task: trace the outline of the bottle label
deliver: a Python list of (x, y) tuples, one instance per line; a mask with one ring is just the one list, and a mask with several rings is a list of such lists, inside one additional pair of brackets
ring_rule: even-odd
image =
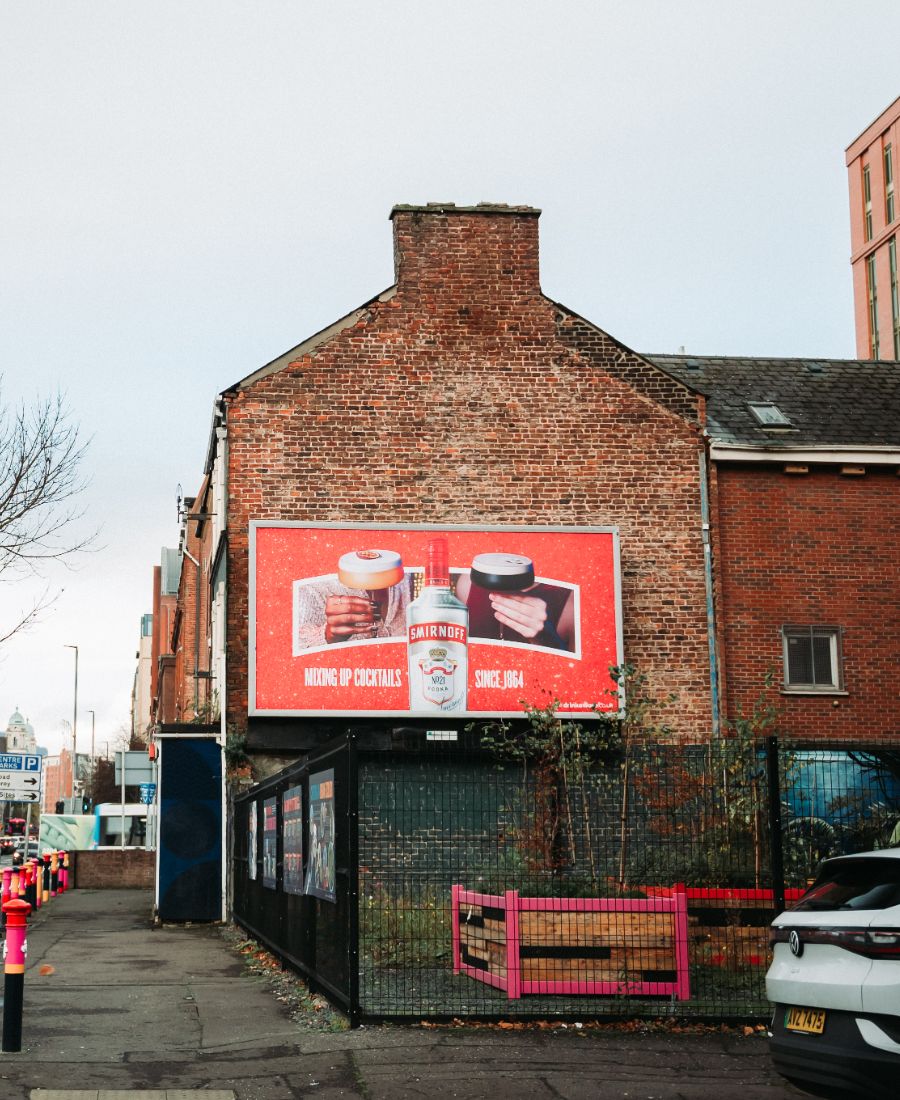
[(454, 642), (465, 646), (467, 642), (467, 631), (465, 625), (447, 622), (430, 622), (409, 625), (409, 644), (413, 644), (421, 642)]
[[(467, 690), (467, 656), (465, 627), (457, 624), (438, 623), (432, 624), (419, 624), (410, 627), (409, 666), (410, 678), (410, 702), (412, 710), (458, 711), (465, 710)], [(451, 633), (442, 635), (448, 639), (445, 644), (434, 644), (431, 640), (431, 629)]]

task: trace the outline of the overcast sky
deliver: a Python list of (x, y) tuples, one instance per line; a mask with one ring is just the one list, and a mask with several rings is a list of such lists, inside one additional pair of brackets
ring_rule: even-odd
[[(641, 352), (853, 357), (845, 148), (899, 93), (900, 6), (893, 0), (856, 3), (600, 0), (329, 3), (205, 0), (7, 0), (0, 8), (0, 360), (4, 402), (33, 401), (62, 390), (89, 446), (85, 522), (102, 530), (95, 552), (47, 577), (63, 593), (41, 623), (0, 648), (0, 729), (17, 705), (35, 725), (39, 742), (56, 752), (73, 709), (73, 653), (65, 644), (79, 645), (79, 750), (88, 752), (93, 708), (98, 752), (127, 724), (140, 618), (151, 606), (152, 569), (163, 546), (177, 543), (176, 486), (195, 493), (201, 478), (214, 397), (222, 390), (392, 283), (390, 206), (431, 201), (526, 203), (541, 207), (542, 289)], [(31, 595), (29, 586), (0, 584), (0, 619)]]

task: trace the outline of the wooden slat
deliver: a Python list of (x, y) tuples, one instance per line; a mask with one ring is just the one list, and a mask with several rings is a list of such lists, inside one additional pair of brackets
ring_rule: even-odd
[(642, 942), (669, 946), (674, 941), (674, 916), (667, 913), (561, 913), (524, 911), (519, 915), (520, 941), (523, 945), (543, 943), (547, 944), (570, 945), (582, 944), (594, 946), (615, 943)]

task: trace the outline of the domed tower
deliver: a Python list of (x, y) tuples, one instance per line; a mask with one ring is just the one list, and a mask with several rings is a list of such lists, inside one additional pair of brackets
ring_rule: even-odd
[(36, 740), (33, 727), (16, 708), (10, 718), (4, 735), (5, 743), (3, 751), (14, 753), (32, 754), (35, 752)]

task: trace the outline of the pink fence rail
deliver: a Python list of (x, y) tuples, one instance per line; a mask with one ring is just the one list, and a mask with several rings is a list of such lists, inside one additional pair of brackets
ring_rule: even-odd
[[(506, 992), (510, 1000), (529, 994), (582, 994), (648, 996), (670, 996), (683, 1001), (690, 997), (689, 977), (687, 899), (682, 891), (672, 892), (671, 896), (640, 899), (523, 898), (515, 890), (501, 895), (488, 895), (452, 886), (453, 973), (461, 973)], [(663, 914), (671, 917), (672, 958), (674, 962), (674, 980), (634, 980), (628, 977), (612, 980), (595, 980), (570, 973), (564, 978), (531, 980), (523, 976), (521, 917), (530, 914), (588, 914), (592, 913)], [(478, 945), (481, 954), (474, 966), (463, 940), (462, 926), (467, 924), (466, 937), (470, 935), (469, 922), (482, 929), (490, 922), (494, 939), (488, 943), (488, 933)], [(590, 961), (579, 959), (575, 943), (567, 970), (582, 968), (589, 973)], [(625, 947), (639, 956), (641, 945), (639, 937)], [(477, 908), (481, 915), (472, 917)]]

